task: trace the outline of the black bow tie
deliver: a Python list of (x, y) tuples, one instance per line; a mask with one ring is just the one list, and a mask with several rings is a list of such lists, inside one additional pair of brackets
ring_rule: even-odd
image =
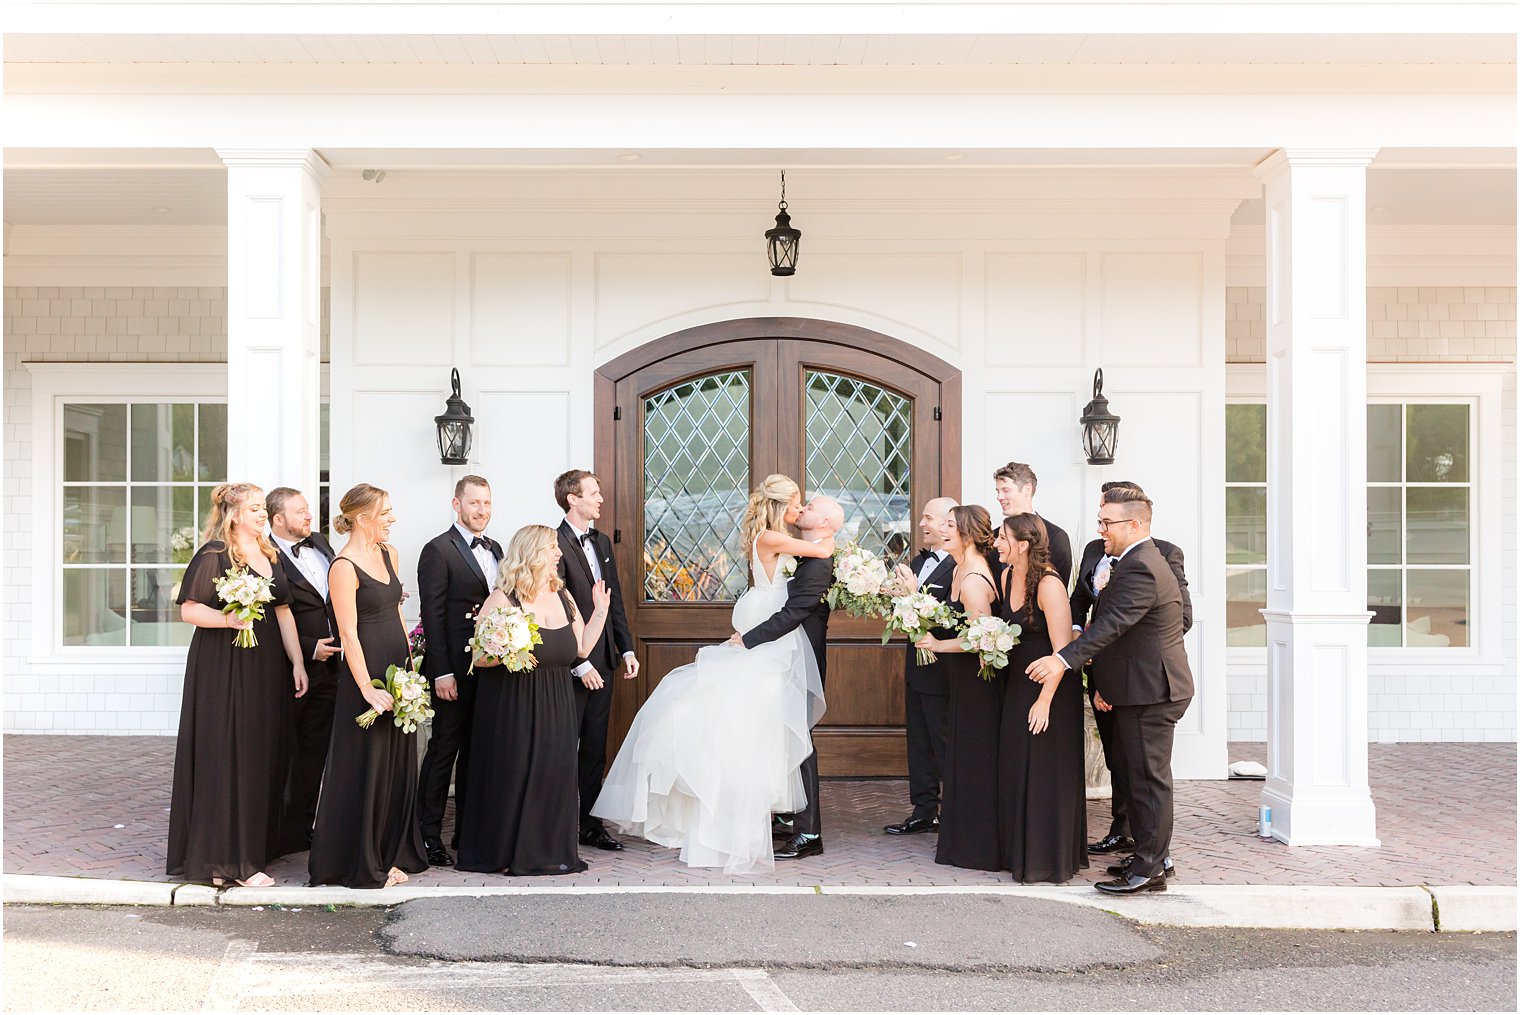
[(477, 536), (469, 543), (472, 550), (482, 546), (490, 550), (494, 547), (491, 539), (481, 536)]
[(306, 549), (315, 549), (312, 538), (309, 536), (293, 543), (291, 551), (292, 556), (298, 555), (301, 550)]
[(583, 545), (594, 545), (594, 541), (596, 533), (596, 529), (589, 529), (587, 532), (578, 537), (578, 542)]

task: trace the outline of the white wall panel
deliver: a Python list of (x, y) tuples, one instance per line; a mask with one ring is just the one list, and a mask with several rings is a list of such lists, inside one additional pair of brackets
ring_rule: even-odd
[(362, 251), (355, 254), (353, 268), (354, 363), (362, 366), (445, 365), (452, 363), (455, 307), (455, 255), (451, 252)]
[[(367, 482), (388, 490), (396, 520), (389, 539), (400, 553), (401, 575), (409, 590), (415, 593), (416, 560), (422, 544), (451, 524), (452, 470), (440, 465), (432, 418), (444, 408), (436, 388), (396, 390), (359, 389), (352, 392), (349, 400), (353, 429), (352, 459), (344, 468), (333, 462), (332, 510), (335, 516), (343, 493), (357, 482)], [(407, 617), (417, 615), (415, 597), (405, 604)], [(332, 406), (335, 414), (342, 403), (335, 397)], [(343, 540), (334, 533), (335, 546), (341, 546)]]
[(1104, 365), (1137, 366), (1203, 366), (1202, 287), (1202, 257), (1196, 252), (1181, 253), (1108, 253), (1101, 259), (1101, 360)]
[(984, 446), (983, 458), (966, 470), (963, 501), (985, 505), (996, 524), (1002, 516), (995, 497), (993, 471), (1013, 460), (1030, 464), (1039, 480), (1034, 505), (1040, 514), (1064, 528), (1072, 540), (1074, 552), (1078, 555), (1092, 527), (1090, 519), (1096, 517), (1096, 504), (1084, 504), (1084, 472), (1088, 468), (1077, 453), (1079, 434), (1075, 423), (1081, 408), (1075, 393), (1064, 391), (1029, 391), (995, 390), (986, 392), (981, 418)]
[(1014, 366), (1078, 366), (1083, 364), (1086, 314), (1086, 255), (1079, 253), (1052, 252), (1019, 254), (989, 253), (985, 263), (986, 327), (986, 361), (988, 365)]
[(571, 257), (564, 252), (539, 253), (477, 253), (470, 258), (471, 270), (470, 285), (471, 301), (470, 360), (477, 365), (567, 365), (570, 360), (570, 309)]
[[(956, 348), (960, 347), (960, 316), (963, 261), (958, 253), (898, 254), (846, 253), (809, 253), (799, 260), (798, 274), (786, 280), (785, 289), (788, 301), (837, 307), (868, 314), (900, 324)], [(912, 341), (911, 337), (897, 330), (893, 336)]]
[(754, 254), (724, 254), (598, 253), (595, 258), (595, 346), (600, 349), (631, 332), (659, 321), (704, 308), (766, 300), (771, 279), (763, 255), (758, 248)]
[(592, 468), (593, 462), (572, 460), (571, 437), (572, 394), (568, 391), (503, 391), (483, 390), (474, 404), (477, 417), (486, 423), (477, 433), (476, 449), (470, 469), (491, 481), (493, 497), (492, 535), (505, 544), (519, 526), (534, 523), (556, 526), (562, 516), (551, 491), (555, 477), (570, 468)]

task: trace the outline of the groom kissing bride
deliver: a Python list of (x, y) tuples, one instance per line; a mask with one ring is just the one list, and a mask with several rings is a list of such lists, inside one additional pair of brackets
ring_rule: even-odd
[[(834, 537), (844, 522), (842, 507), (830, 497), (815, 496), (804, 505), (796, 482), (773, 474), (750, 496), (741, 527), (749, 561), (752, 584), (733, 606), (734, 636), (724, 643), (701, 648), (694, 662), (668, 672), (640, 709), (608, 774), (591, 814), (657, 844), (679, 849), (683, 863), (738, 874), (774, 869), (774, 861), (821, 853), (817, 766), (810, 731), (824, 712), (823, 685), (828, 608), (823, 599), (832, 581)], [(772, 820), (775, 815), (793, 815), (790, 839), (773, 853)]]

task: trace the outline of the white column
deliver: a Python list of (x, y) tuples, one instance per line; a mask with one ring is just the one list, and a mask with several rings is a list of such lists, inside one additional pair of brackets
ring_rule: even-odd
[(267, 490), (282, 485), (301, 489), (315, 509), (318, 492), (320, 423), (320, 184), (331, 170), (311, 149), (218, 149), (228, 173), (228, 476), (231, 481), (252, 481)]
[(1366, 168), (1376, 150), (1282, 150), (1256, 170), (1265, 183), (1267, 256), (1268, 582), (1266, 617), (1268, 646), (1268, 777), (1261, 801), (1271, 808), (1274, 836), (1292, 845), (1326, 844), (1376, 846), (1375, 812), (1367, 780), (1367, 635), (1366, 560)]

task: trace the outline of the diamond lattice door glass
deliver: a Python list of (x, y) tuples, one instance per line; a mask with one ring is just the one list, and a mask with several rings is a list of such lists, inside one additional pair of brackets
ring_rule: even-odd
[(745, 369), (712, 374), (677, 384), (644, 399), (644, 506), (643, 597), (646, 602), (732, 602), (745, 591), (748, 582), (747, 555), (739, 529), (750, 485), (751, 374)]
[(846, 513), (845, 534), (866, 549), (882, 554), (891, 563), (906, 557), (912, 548), (911, 507), (913, 441), (911, 400), (881, 387), (846, 375), (810, 370), (805, 373), (806, 490), (827, 493), (838, 498)]

